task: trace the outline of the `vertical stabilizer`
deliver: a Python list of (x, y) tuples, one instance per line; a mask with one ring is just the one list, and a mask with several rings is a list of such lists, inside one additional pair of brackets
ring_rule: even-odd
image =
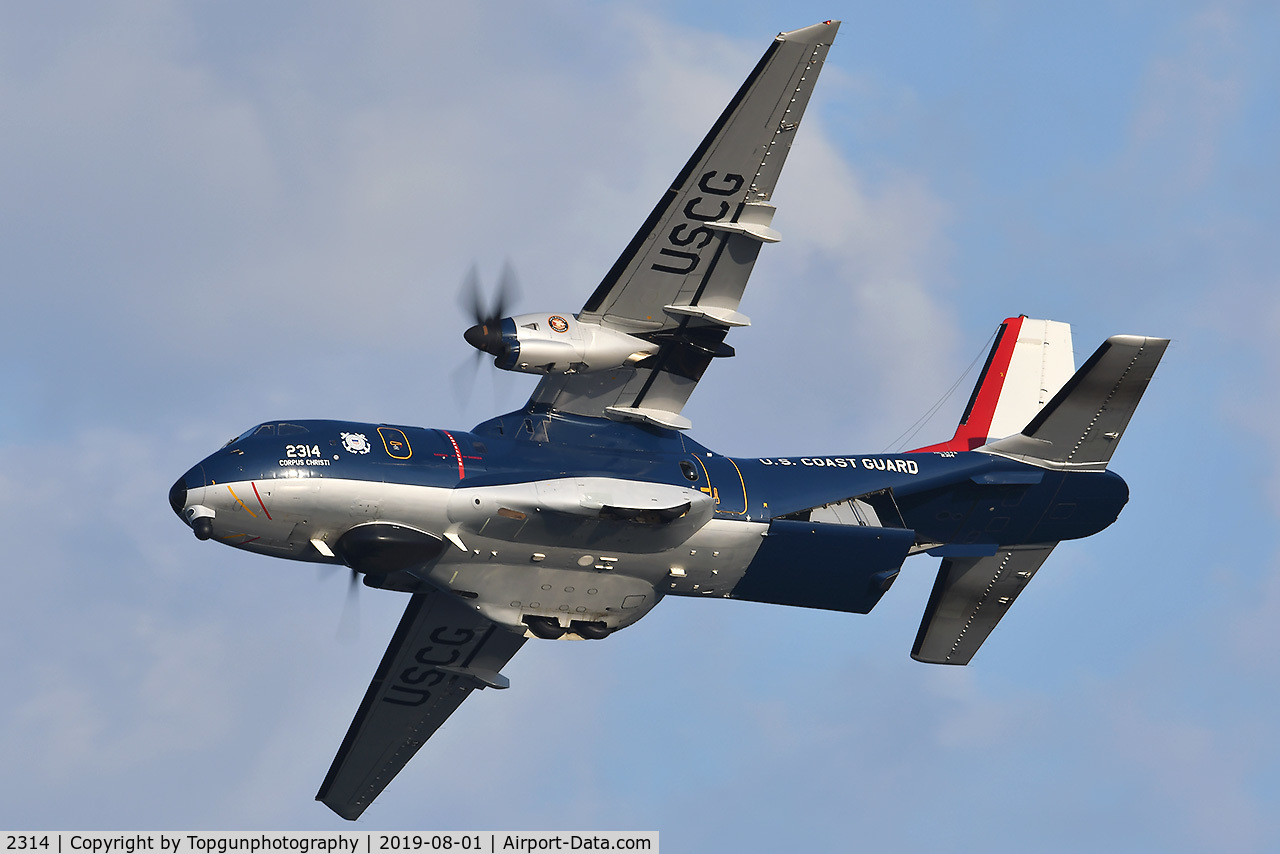
[(1017, 433), (1032, 420), (1074, 373), (1074, 358), (1069, 324), (1019, 316), (1003, 320), (953, 439), (917, 451), (970, 451), (991, 441)]

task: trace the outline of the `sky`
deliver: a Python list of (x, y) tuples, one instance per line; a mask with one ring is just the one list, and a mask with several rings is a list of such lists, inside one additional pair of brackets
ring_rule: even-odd
[[(167, 487), (188, 467), (252, 424), (280, 418), (336, 418), (462, 429), (523, 404), (536, 380), (481, 367), (465, 400), (454, 389), (472, 366), (457, 294), (472, 264), (491, 287), (507, 261), (520, 275), (519, 311), (577, 311), (776, 32), (831, 18), (844, 20), (774, 198), (782, 242), (764, 248), (741, 307), (754, 324), (731, 334), (737, 357), (716, 362), (685, 409), (695, 439), (725, 454), (767, 456), (885, 452), (958, 380), (1002, 318), (1020, 313), (1072, 323), (1078, 363), (1111, 333), (1163, 336), (1174, 340), (1112, 463), (1130, 484), (1131, 502), (1115, 525), (1091, 539), (1062, 544), (968, 668), (927, 667), (908, 658), (936, 567), (916, 557), (871, 616), (742, 603), (666, 600), (637, 625), (600, 643), (528, 643), (506, 669), (512, 690), (476, 692), (366, 813), (359, 829), (659, 829), (664, 850), (1274, 851), (1280, 848), (1280, 544), (1280, 474), (1274, 442), (1280, 301), (1280, 9), (1266, 2), (1007, 3), (563, 3), (140, 3), (0, 4), (0, 530), (6, 586), (0, 601), (0, 829), (338, 829), (350, 826), (312, 800), (405, 603), (401, 594), (361, 589), (357, 631), (343, 631), (345, 577), (196, 541), (166, 505)], [(950, 437), (969, 382), (917, 433), (915, 446)]]

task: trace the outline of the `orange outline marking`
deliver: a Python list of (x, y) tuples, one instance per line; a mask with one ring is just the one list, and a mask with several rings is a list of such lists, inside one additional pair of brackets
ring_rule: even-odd
[(744, 508), (740, 513), (736, 511), (725, 511), (728, 512), (733, 512), (737, 515), (746, 515), (749, 506), (747, 500), (747, 496), (745, 486), (745, 482), (740, 469), (733, 460), (733, 458), (725, 457), (733, 466), (737, 472), (742, 486), (742, 492), (744, 499)]
[(252, 511), (235, 493), (230, 484), (226, 484), (227, 487), (230, 493), (239, 505), (254, 518), (257, 518), (257, 514)]

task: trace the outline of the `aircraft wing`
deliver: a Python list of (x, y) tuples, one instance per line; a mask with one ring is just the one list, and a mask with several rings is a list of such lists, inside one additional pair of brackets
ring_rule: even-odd
[(610, 372), (549, 375), (542, 380), (529, 403), (569, 413), (646, 422), (682, 429), (690, 425), (679, 413), (712, 358), (734, 354), (724, 341), (730, 328), (750, 324), (737, 308), (762, 243), (779, 241), (780, 235), (770, 227), (774, 210), (769, 200), (839, 22), (828, 22), (778, 35), (682, 170), (583, 307), (577, 318), (660, 344), (658, 351), (629, 367)]
[(524, 643), (524, 637), (499, 627), (459, 601), (445, 593), (414, 593), (316, 798), (342, 817), (354, 821), (475, 688), (506, 688), (509, 683), (498, 672)]

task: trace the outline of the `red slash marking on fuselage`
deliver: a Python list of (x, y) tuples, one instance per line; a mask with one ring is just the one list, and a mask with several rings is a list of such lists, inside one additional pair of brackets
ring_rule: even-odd
[(451, 443), (458, 462), (459, 478), (462, 479), (465, 477), (465, 472), (463, 458), (461, 454), (459, 445), (451, 434), (447, 431), (441, 430)]
[(272, 519), (256, 487), (256, 483), (251, 482), (251, 485), (259, 503), (269, 521)]

